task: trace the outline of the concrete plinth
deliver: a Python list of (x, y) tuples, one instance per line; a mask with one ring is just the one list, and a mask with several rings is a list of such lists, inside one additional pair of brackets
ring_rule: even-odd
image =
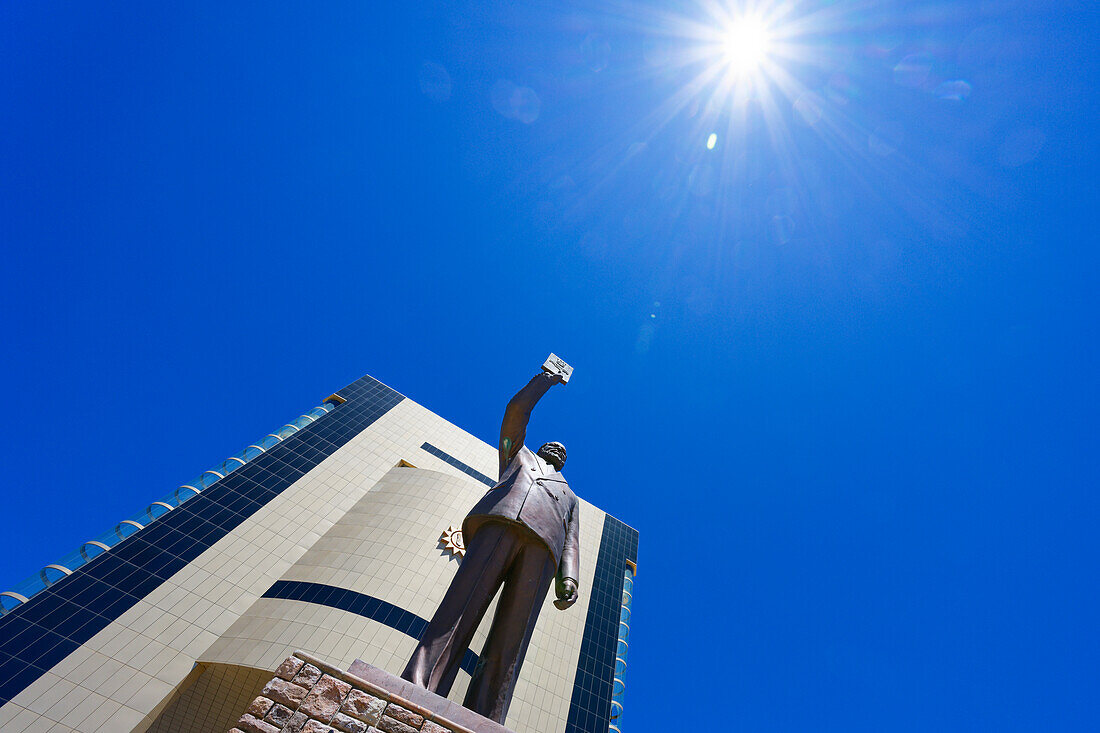
[(359, 660), (346, 673), (304, 652), (297, 652), (285, 660), (230, 733), (416, 733), (512, 733), (508, 729), (455, 703)]

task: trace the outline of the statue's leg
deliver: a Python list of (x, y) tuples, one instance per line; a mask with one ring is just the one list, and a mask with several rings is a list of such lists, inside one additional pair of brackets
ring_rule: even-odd
[(463, 703), (464, 706), (503, 725), (528, 645), (541, 608), (556, 570), (552, 556), (546, 546), (532, 536), (518, 528), (517, 542), (522, 544), (507, 572), (491, 628), (482, 653), (478, 671), (472, 680)]
[(474, 537), (444, 597), (427, 627), (401, 677), (411, 682), (443, 696), (448, 694), (460, 667), (462, 659), (482, 618), (501, 583), (516, 550), (513, 536), (506, 525), (498, 523), (485, 523)]

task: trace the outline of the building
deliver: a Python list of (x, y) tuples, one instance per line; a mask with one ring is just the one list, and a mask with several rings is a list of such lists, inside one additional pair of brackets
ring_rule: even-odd
[[(398, 675), (460, 562), (460, 537), (449, 533), (494, 480), (497, 450), (370, 377), (364, 377), (326, 399), (323, 404), (132, 516), (0, 597), (0, 731), (212, 731), (229, 729), (283, 658), (298, 648), (346, 669), (357, 657)], [(582, 500), (582, 598), (568, 613), (545, 608), (536, 628), (506, 724), (520, 733), (604, 733), (619, 723), (638, 535), (635, 530)], [(450, 697), (460, 703), (493, 611), (491, 607)]]

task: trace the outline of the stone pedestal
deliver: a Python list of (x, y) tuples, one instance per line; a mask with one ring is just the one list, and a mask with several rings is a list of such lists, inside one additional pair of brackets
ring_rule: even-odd
[(359, 660), (346, 673), (304, 652), (296, 652), (281, 664), (270, 681), (229, 733), (421, 733), (512, 733), (508, 729), (455, 703)]

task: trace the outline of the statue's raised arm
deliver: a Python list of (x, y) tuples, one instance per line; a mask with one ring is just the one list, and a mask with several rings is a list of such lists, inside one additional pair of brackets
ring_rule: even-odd
[(518, 392), (508, 402), (502, 422), (498, 447), (499, 453), (499, 470), (498, 477), (502, 478), (508, 465), (523, 445), (525, 440), (527, 426), (534, 406), (551, 387), (564, 381), (562, 374), (542, 371), (536, 375)]

